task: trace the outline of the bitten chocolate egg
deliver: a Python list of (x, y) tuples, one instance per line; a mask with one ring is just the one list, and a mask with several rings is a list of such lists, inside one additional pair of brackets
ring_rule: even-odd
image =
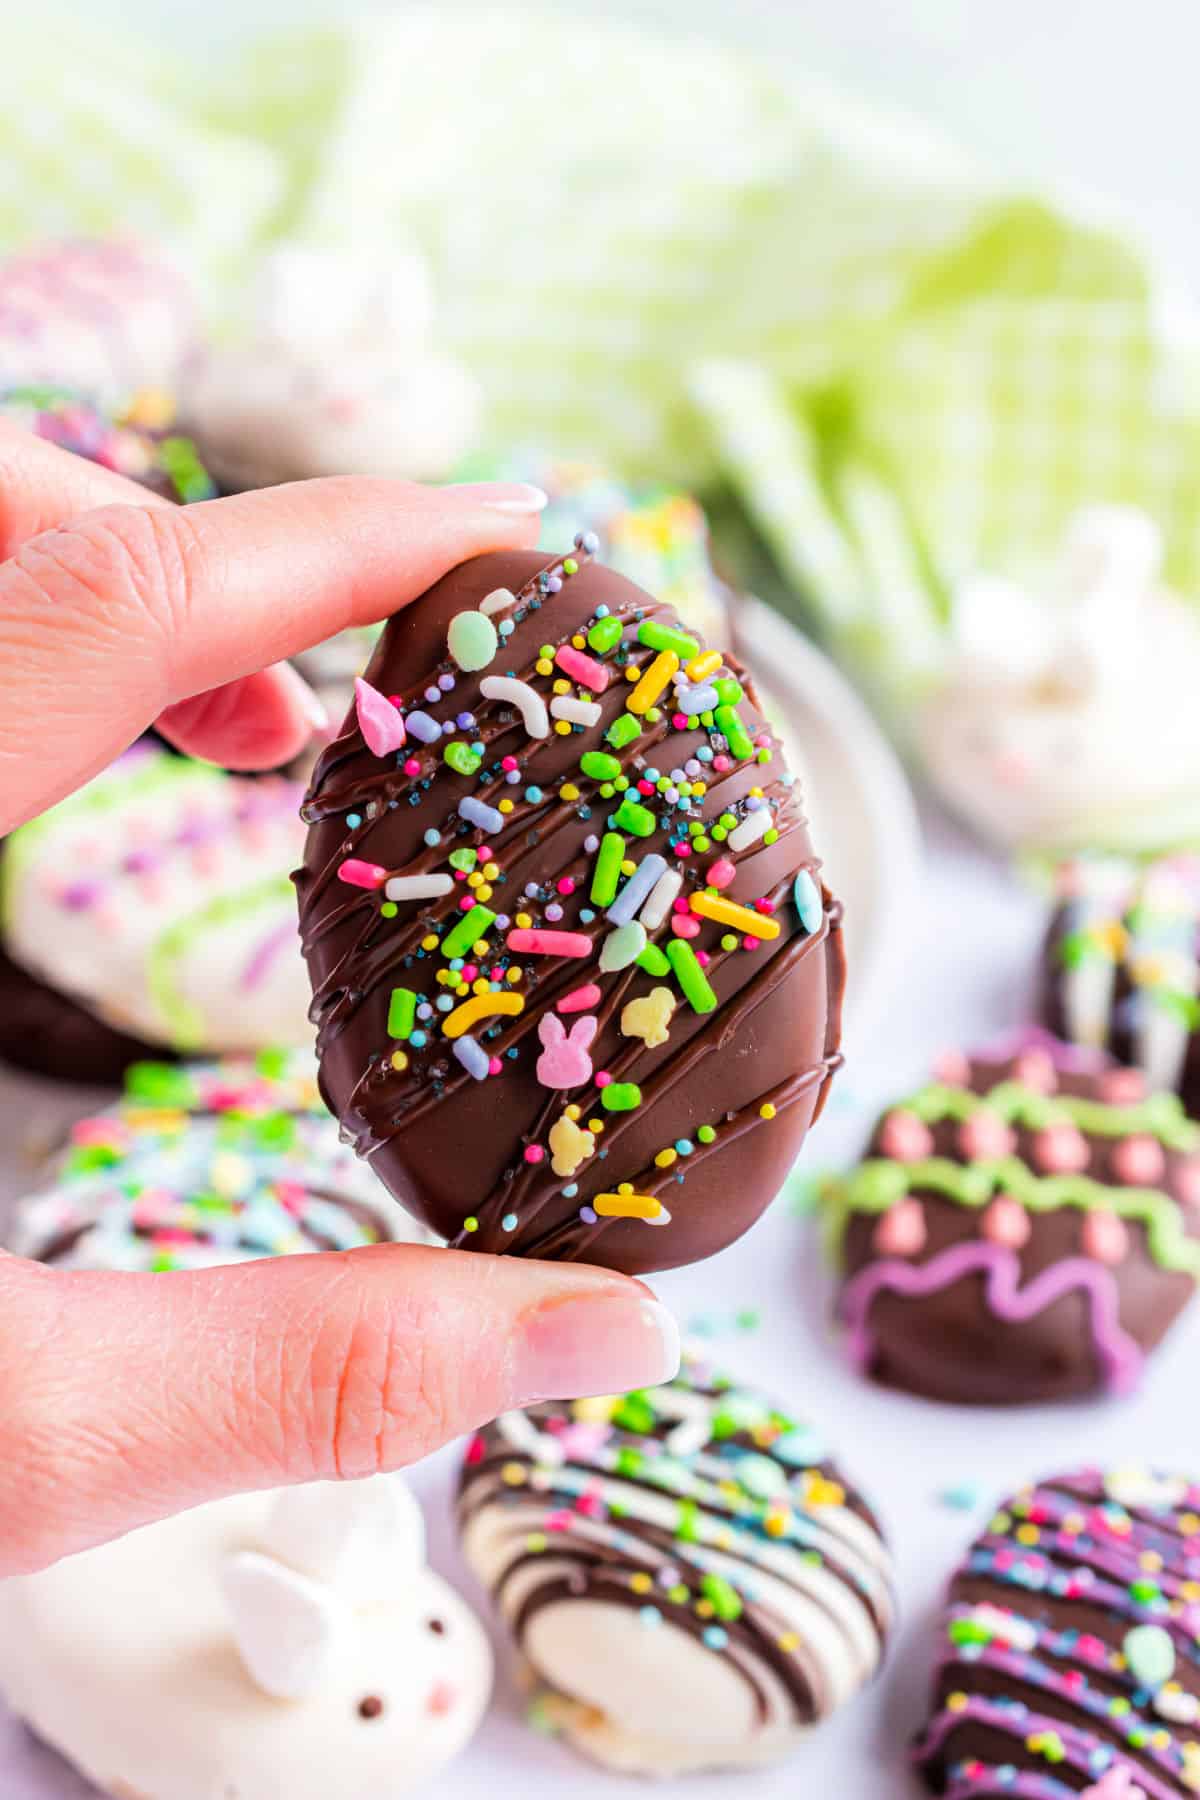
[(772, 1763), (793, 1752), (805, 1733), (858, 1691), (878, 1669), (893, 1615), (891, 1560), (874, 1515), (831, 1460), (817, 1434), (758, 1391), (716, 1375), (693, 1356), (673, 1383), (620, 1398), (547, 1403), (501, 1417), (471, 1441), (463, 1474), (459, 1510), (464, 1554), (492, 1595), (538, 1685), (531, 1720), (562, 1733), (591, 1757), (621, 1772), (663, 1775)]
[(1181, 1800), (1200, 1791), (1200, 1486), (1184, 1478), (1129, 1466), (1116, 1471), (1082, 1468), (1029, 1486), (999, 1508), (951, 1581), (943, 1616), (931, 1720), (916, 1748), (917, 1762), (933, 1790), (951, 1800), (1073, 1800)]
[(854, 1359), (863, 1371), (885, 1383), (939, 1400), (1003, 1404), (1054, 1400), (1135, 1387), (1146, 1359), (1192, 1296), (1200, 1273), (1200, 1127), (1187, 1119), (1176, 1095), (1148, 1094), (1140, 1071), (1123, 1068), (1085, 1070), (1076, 1051), (1058, 1056), (1036, 1047), (1001, 1061), (947, 1057), (938, 1080), (889, 1110), (878, 1124), (865, 1162), (826, 1192), (834, 1247), (844, 1278), (839, 1303)]
[(592, 560), (593, 541), (584, 533), (570, 556), (502, 552), (466, 562), (388, 623), (340, 736), (320, 756), (304, 811), (311, 828), (297, 881), (325, 1098), (348, 1136), (400, 1202), (459, 1248), (596, 1262), (633, 1273), (687, 1264), (723, 1248), (754, 1223), (782, 1184), (837, 1065), (843, 976), (839, 907), (823, 889), (796, 788), (744, 671), (639, 588)]

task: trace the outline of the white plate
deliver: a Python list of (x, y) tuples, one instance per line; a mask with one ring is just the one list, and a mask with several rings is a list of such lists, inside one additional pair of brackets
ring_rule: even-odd
[(754, 675), (773, 722), (784, 738), (790, 762), (800, 776), (813, 837), (830, 888), (844, 903), (848, 969), (846, 1027), (848, 1035), (859, 1040), (879, 1014), (900, 972), (921, 869), (922, 843), (914, 799), (898, 758), (861, 699), (833, 663), (786, 619), (759, 600), (741, 603), (736, 614), (737, 648)]

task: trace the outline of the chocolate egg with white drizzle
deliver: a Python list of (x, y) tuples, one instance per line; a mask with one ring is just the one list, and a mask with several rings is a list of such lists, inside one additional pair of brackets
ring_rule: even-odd
[(534, 1679), (533, 1723), (562, 1733), (575, 1747), (616, 1771), (659, 1776), (775, 1763), (793, 1752), (811, 1729), (856, 1694), (878, 1669), (893, 1617), (891, 1560), (872, 1510), (835, 1466), (816, 1432), (756, 1389), (718, 1375), (693, 1355), (676, 1382), (618, 1398), (547, 1403), (503, 1416), (471, 1440), (463, 1472), (458, 1514), (465, 1556), (487, 1588)]
[(748, 1229), (780, 1188), (837, 1067), (843, 970), (839, 906), (823, 888), (796, 787), (744, 669), (681, 626), (673, 611), (593, 559), (586, 535), (568, 556), (499, 552), (463, 564), (388, 623), (342, 731), (319, 759), (304, 811), (311, 829), (297, 882), (326, 1101), (393, 1195), (458, 1248), (596, 1262), (634, 1273), (686, 1264), (716, 1252)]

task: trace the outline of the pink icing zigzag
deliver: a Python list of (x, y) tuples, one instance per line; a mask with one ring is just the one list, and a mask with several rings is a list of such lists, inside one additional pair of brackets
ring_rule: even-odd
[(1117, 1287), (1111, 1271), (1086, 1258), (1069, 1258), (1047, 1269), (1021, 1290), (1019, 1260), (1012, 1250), (994, 1243), (972, 1242), (955, 1245), (921, 1266), (890, 1259), (872, 1263), (858, 1272), (845, 1287), (841, 1304), (850, 1332), (850, 1353), (857, 1367), (866, 1371), (874, 1355), (875, 1341), (868, 1322), (871, 1306), (881, 1290), (921, 1298), (979, 1272), (986, 1276), (985, 1300), (995, 1316), (1009, 1322), (1025, 1323), (1067, 1293), (1081, 1288), (1090, 1298), (1094, 1344), (1112, 1393), (1128, 1393), (1138, 1384), (1143, 1360), (1142, 1351), (1120, 1326)]

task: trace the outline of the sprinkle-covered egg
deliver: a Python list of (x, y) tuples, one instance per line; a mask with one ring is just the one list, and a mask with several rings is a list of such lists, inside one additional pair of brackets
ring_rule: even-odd
[[(777, 1193), (838, 1064), (842, 963), (839, 908), (823, 888), (796, 787), (744, 669), (649, 595), (596, 561), (586, 532), (566, 557), (509, 552), (468, 561), (390, 621), (341, 733), (320, 757), (304, 810), (311, 829), (298, 885), (324, 1093), (347, 1135), (397, 1197), (459, 1248), (598, 1262), (633, 1273), (698, 1261), (740, 1236)], [(391, 704), (403, 723), (403, 743), (387, 730), (379, 705)]]
[(872, 1511), (835, 1465), (817, 1432), (757, 1390), (721, 1376), (692, 1355), (675, 1382), (622, 1397), (547, 1403), (503, 1416), (471, 1440), (463, 1472), (458, 1513), (465, 1556), (488, 1589), (536, 1683), (530, 1722), (562, 1733), (582, 1751), (621, 1772), (663, 1775), (771, 1763), (788, 1755), (807, 1731), (852, 1697), (877, 1671), (893, 1616), (891, 1560)]
[(933, 1790), (951, 1800), (1072, 1800), (1184, 1800), (1200, 1791), (1200, 1487), (1190, 1480), (1131, 1465), (1109, 1470), (1086, 1467), (1030, 1484), (998, 1508), (954, 1575), (941, 1620), (931, 1719), (916, 1747), (916, 1760)]

